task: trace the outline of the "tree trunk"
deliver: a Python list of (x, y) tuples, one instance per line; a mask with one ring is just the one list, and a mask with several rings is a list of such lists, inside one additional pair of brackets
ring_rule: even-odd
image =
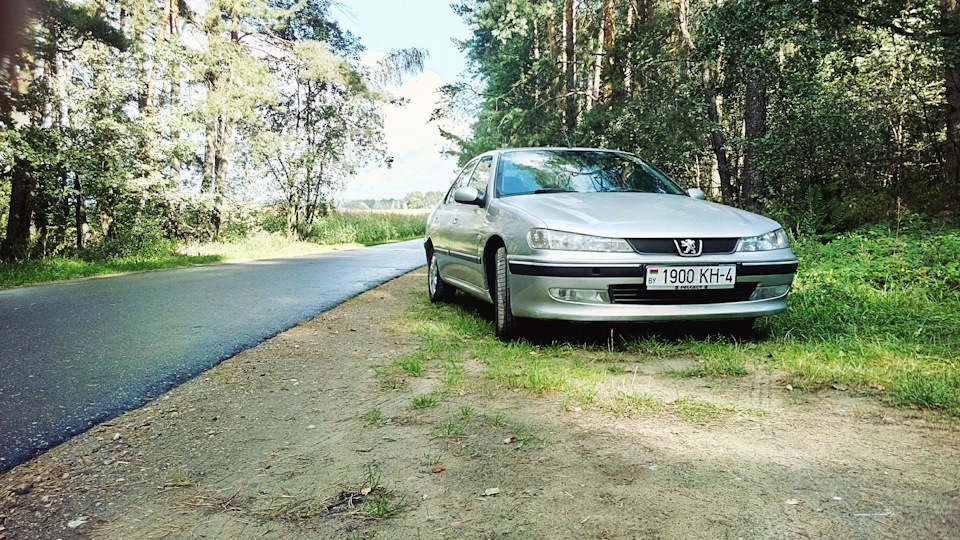
[(764, 210), (765, 203), (763, 199), (765, 184), (758, 164), (760, 153), (759, 142), (766, 130), (766, 123), (767, 109), (765, 84), (760, 75), (754, 75), (746, 84), (744, 131), (745, 147), (741, 187), (742, 191), (742, 206), (747, 210), (758, 213)]
[(576, 72), (575, 53), (574, 0), (565, 0), (564, 13), (564, 52), (565, 88), (564, 129), (570, 146), (570, 137), (576, 128), (577, 122)]
[[(219, 115), (208, 119), (205, 128), (205, 144), (203, 168), (203, 172), (201, 184), (201, 193), (205, 194), (211, 193), (215, 185), (217, 149), (217, 138), (218, 126), (220, 119)], [(208, 92), (211, 90), (208, 85)]]
[(220, 123), (218, 137), (214, 193), (214, 206), (212, 219), (214, 226), (214, 238), (219, 237), (223, 214), (223, 199), (227, 189), (227, 184), (234, 127), (232, 122), (228, 117), (223, 116)]
[(947, 115), (945, 161), (944, 173), (948, 189), (952, 190), (956, 196), (960, 196), (960, 3), (956, 0), (941, 0), (941, 9), (943, 25), (942, 34), (945, 59), (945, 90), (947, 106)]
[[(180, 136), (180, 129), (172, 128), (170, 135), (170, 143), (172, 150), (170, 161), (170, 184), (178, 188), (180, 187), (182, 165), (179, 154), (178, 143)], [(178, 24), (179, 18), (179, 0), (165, 0), (165, 10), (168, 18), (163, 22), (167, 27), (167, 31), (178, 43), (182, 32)], [(180, 61), (174, 58), (171, 70), (170, 107), (175, 115), (179, 115), (177, 108), (179, 107), (181, 87), (180, 83), (181, 71)]]
[(10, 204), (5, 238), (2, 244), (2, 259), (6, 261), (21, 259), (26, 256), (30, 237), (30, 229), (35, 201), (36, 178), (27, 164), (21, 160), (17, 160), (11, 172), (11, 185)]
[(74, 174), (73, 186), (75, 193), (75, 216), (76, 244), (78, 251), (83, 249), (85, 240), (89, 227), (87, 220), (85, 208), (85, 198), (82, 192), (82, 185), (80, 175)]
[(721, 129), (719, 110), (711, 79), (711, 70), (705, 63), (702, 67), (702, 75), (703, 93), (710, 124), (709, 138), (716, 160), (720, 184), (721, 199), (724, 204), (731, 204), (733, 200), (733, 194), (731, 178), (731, 170), (725, 145), (726, 139)]
[(689, 56), (695, 48), (689, 27), (690, 21), (690, 0), (677, 0), (679, 9), (679, 28), (683, 42), (685, 46), (685, 54), (681, 55), (680, 73), (679, 77), (682, 84), (688, 80), (690, 70), (689, 61)]

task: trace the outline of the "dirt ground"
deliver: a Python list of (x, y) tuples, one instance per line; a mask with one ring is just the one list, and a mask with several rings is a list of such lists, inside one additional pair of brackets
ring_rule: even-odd
[[(423, 268), (382, 286), (231, 359), (147, 405), (101, 425), (0, 476), (0, 539), (264, 538), (268, 539), (597, 538), (822, 539), (960, 539), (960, 429), (934, 417), (880, 405), (876, 399), (834, 389), (816, 393), (794, 391), (762, 368), (743, 378), (716, 380), (667, 378), (663, 371), (685, 360), (636, 358), (638, 370), (621, 374), (623, 386), (661, 397), (669, 405), (658, 414), (621, 417), (587, 407), (564, 407), (560, 397), (501, 388), (490, 382), (426, 408), (414, 408), (411, 399), (443, 384), (432, 371), (397, 385), (384, 385), (376, 370), (423, 346), (403, 321), (413, 305), (425, 302)], [(745, 412), (703, 424), (686, 421), (669, 406), (686, 395), (732, 405)], [(480, 359), (467, 365), (467, 377), (484, 378)]]

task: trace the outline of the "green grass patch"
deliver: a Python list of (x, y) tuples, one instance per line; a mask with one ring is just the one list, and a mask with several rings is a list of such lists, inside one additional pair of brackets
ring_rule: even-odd
[(382, 425), (383, 421), (381, 409), (375, 408), (367, 412), (363, 417), (365, 424), (373, 426), (377, 426)]
[(619, 390), (612, 395), (606, 398), (597, 401), (597, 405), (600, 409), (611, 413), (616, 416), (625, 417), (630, 417), (640, 415), (647, 415), (659, 413), (665, 406), (663, 400), (657, 397), (641, 392), (631, 392)]
[(743, 363), (742, 359), (734, 357), (717, 357), (699, 360), (694, 366), (689, 368), (680, 370), (667, 370), (668, 376), (679, 378), (712, 378), (741, 377), (749, 374)]
[(433, 391), (432, 393), (419, 395), (412, 398), (412, 406), (416, 409), (421, 409), (435, 407), (441, 400), (441, 395)]
[(0, 263), (0, 287), (10, 287), (41, 283), (138, 271), (160, 270), (223, 261), (223, 257), (219, 255), (210, 255), (192, 256), (171, 254), (169, 255), (158, 255), (151, 258), (132, 257), (111, 259), (103, 261), (88, 261), (71, 258), (56, 258), (40, 260), (31, 260), (14, 263)]
[(717, 419), (724, 413), (724, 409), (716, 404), (707, 401), (684, 397), (677, 400), (674, 405), (678, 414), (684, 419), (689, 422), (701, 424), (705, 424)]
[(458, 438), (466, 435), (466, 426), (460, 421), (453, 419), (447, 419), (441, 423), (437, 429), (437, 433), (440, 437), (453, 438)]
[(416, 377), (421, 377), (423, 370), (423, 366), (425, 362), (425, 356), (423, 352), (419, 352), (403, 356), (394, 362), (403, 372)]
[(928, 409), (942, 410), (955, 417), (960, 417), (960, 378), (955, 374), (949, 376), (944, 374), (924, 373), (913, 372), (900, 375), (893, 380), (893, 387), (886, 397), (886, 401), (890, 404), (912, 406)]

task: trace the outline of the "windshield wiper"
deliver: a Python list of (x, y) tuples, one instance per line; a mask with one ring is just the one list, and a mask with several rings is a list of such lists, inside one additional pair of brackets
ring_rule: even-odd
[(556, 193), (575, 192), (574, 190), (558, 188), (545, 188), (539, 189), (532, 192), (536, 194), (549, 193)]

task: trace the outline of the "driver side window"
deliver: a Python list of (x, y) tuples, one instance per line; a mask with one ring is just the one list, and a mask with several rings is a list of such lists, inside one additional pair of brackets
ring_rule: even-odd
[(484, 197), (488, 189), (490, 181), (492, 160), (492, 156), (486, 156), (480, 160), (467, 185), (471, 186), (477, 189), (481, 197)]
[(444, 200), (444, 204), (454, 204), (454, 192), (461, 187), (467, 184), (467, 179), (470, 178), (470, 174), (476, 166), (477, 162), (476, 159), (466, 165), (452, 184)]

